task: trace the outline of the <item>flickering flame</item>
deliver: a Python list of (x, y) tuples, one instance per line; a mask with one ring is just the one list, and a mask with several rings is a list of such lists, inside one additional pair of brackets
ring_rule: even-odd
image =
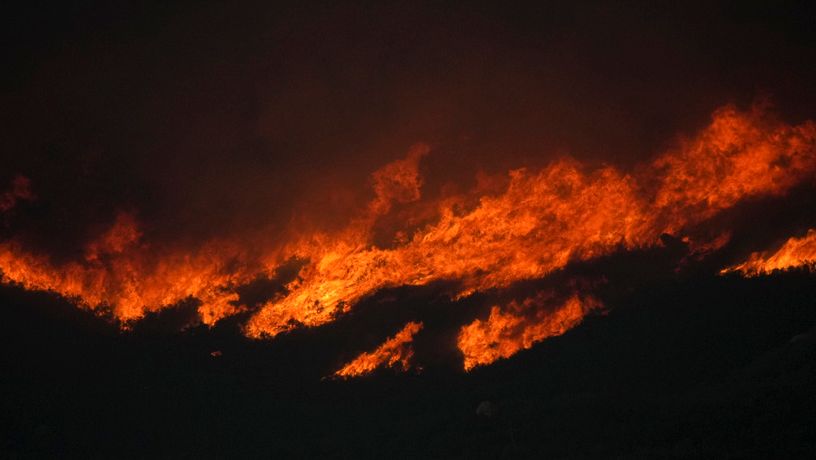
[(802, 238), (792, 237), (785, 242), (783, 246), (774, 253), (762, 252), (755, 252), (743, 263), (723, 269), (720, 273), (740, 272), (746, 276), (755, 276), (789, 268), (807, 266), (813, 268), (816, 263), (816, 230), (810, 229)]
[(147, 244), (140, 243), (141, 233), (133, 215), (124, 213), (118, 215), (112, 227), (86, 247), (85, 260), (54, 266), (47, 257), (28, 253), (14, 241), (0, 242), (0, 267), (5, 281), (16, 283), (28, 289), (53, 291), (75, 301), (81, 306), (95, 310), (109, 308), (116, 317), (124, 323), (141, 318), (146, 312), (155, 311), (188, 299), (196, 299), (201, 303), (198, 309), (203, 322), (211, 324), (223, 317), (236, 313), (241, 308), (233, 304), (239, 297), (230, 287), (248, 282), (254, 274), (242, 268), (243, 250), (230, 243), (212, 242), (193, 253), (165, 251), (154, 252)]
[(550, 337), (561, 335), (581, 322), (588, 312), (602, 305), (590, 296), (582, 300), (578, 295), (574, 295), (562, 303), (547, 308), (552, 299), (540, 294), (536, 297), (526, 299), (520, 303), (513, 301), (504, 308), (493, 306), (486, 320), (477, 319), (470, 324), (462, 327), (458, 336), (457, 344), (464, 356), (464, 369), (470, 370), (477, 366), (490, 364), (499, 359), (508, 358), (523, 349), (529, 349), (536, 343)]
[(364, 375), (372, 372), (376, 369), (382, 367), (397, 368), (403, 371), (410, 369), (413, 352), (411, 344), (414, 335), (423, 328), (423, 322), (409, 322), (395, 336), (390, 338), (373, 351), (363, 353), (334, 373), (335, 377), (352, 377)]
[[(715, 111), (710, 125), (654, 160), (627, 172), (609, 165), (594, 169), (566, 157), (538, 170), (522, 168), (508, 172), (504, 188), (487, 193), (478, 188), (469, 193), (422, 201), (422, 180), (418, 167), (431, 148), (419, 144), (403, 158), (372, 173), (373, 200), (339, 232), (325, 232), (291, 228), (292, 240), (256, 245), (239, 238), (214, 239), (188, 249), (149, 242), (134, 213), (120, 212), (108, 230), (86, 245), (83, 259), (60, 264), (13, 238), (0, 242), (0, 269), (3, 281), (30, 289), (54, 291), (86, 308), (110, 312), (124, 324), (186, 300), (197, 300), (202, 321), (208, 325), (248, 308), (239, 304), (238, 288), (259, 277), (269, 277), (294, 258), (305, 263), (284, 293), (265, 302), (243, 327), (247, 337), (272, 337), (296, 327), (322, 325), (351, 310), (359, 301), (383, 288), (422, 285), (441, 280), (455, 280), (461, 288), (449, 294), (458, 298), (479, 291), (505, 288), (518, 281), (542, 278), (574, 261), (587, 260), (615, 252), (657, 245), (662, 233), (685, 239), (696, 226), (749, 197), (781, 195), (816, 174), (816, 124), (810, 121), (791, 127), (756, 109), (744, 113), (730, 106)], [(408, 216), (391, 245), (375, 245), (376, 225), (413, 205), (422, 210), (422, 217)], [(474, 326), (473, 331), (517, 317), (524, 323), (519, 330), (537, 331), (536, 324), (550, 332), (549, 316), (517, 315), (509, 306)], [(0, 198), (0, 212), (6, 212), (22, 199), (33, 199), (27, 180), (18, 178)], [(729, 229), (721, 229), (720, 236), (711, 241), (691, 240), (698, 255), (725, 245)], [(576, 313), (578, 319), (557, 324), (577, 324), (586, 309), (571, 307), (563, 311)]]
[[(757, 109), (744, 113), (728, 106), (715, 112), (712, 123), (698, 135), (640, 169), (635, 176), (609, 166), (591, 171), (574, 160), (562, 159), (537, 172), (521, 169), (510, 171), (508, 186), (502, 194), (481, 196), (474, 208), (462, 211), (458, 205), (465, 200), (442, 200), (438, 205), (438, 220), (416, 231), (410, 239), (390, 249), (371, 246), (370, 228), (355, 223), (339, 235), (323, 235), (291, 246), (295, 255), (310, 260), (285, 297), (268, 302), (247, 324), (246, 333), (253, 337), (272, 337), (297, 325), (315, 326), (330, 321), (369, 294), (386, 287), (423, 284), (440, 279), (459, 280), (463, 286), (462, 295), (481, 290), (504, 287), (519, 280), (541, 278), (575, 260), (586, 260), (622, 249), (632, 249), (656, 244), (661, 233), (682, 236), (683, 231), (750, 196), (779, 195), (806, 178), (812, 178), (816, 167), (816, 125), (811, 122), (792, 127), (769, 119)], [(699, 242), (703, 247), (724, 243), (719, 242)], [(404, 193), (414, 200), (418, 195)]]

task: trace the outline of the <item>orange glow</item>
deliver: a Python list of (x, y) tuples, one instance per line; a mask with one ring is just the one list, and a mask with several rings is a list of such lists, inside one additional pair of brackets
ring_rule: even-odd
[(464, 283), (464, 294), (475, 290), (506, 286), (514, 281), (541, 277), (565, 265), (573, 258), (588, 258), (610, 252), (619, 245), (630, 247), (645, 243), (639, 235), (643, 212), (631, 179), (610, 168), (586, 174), (577, 162), (565, 160), (535, 174), (522, 170), (512, 171), (509, 186), (503, 195), (482, 197), (477, 208), (463, 214), (446, 205), (440, 206), (438, 222), (416, 232), (408, 242), (393, 249), (385, 249), (369, 246), (365, 237), (357, 240), (342, 238), (348, 236), (369, 236), (364, 233), (350, 233), (301, 249), (304, 258), (314, 261), (301, 271), (300, 278), (289, 286), (289, 295), (266, 305), (246, 326), (249, 336), (273, 336), (298, 324), (317, 325), (330, 321), (362, 298), (382, 288), (404, 285), (422, 285), (438, 279), (458, 279)]
[[(86, 244), (83, 259), (58, 263), (13, 238), (0, 242), (0, 269), (3, 281), (32, 289), (53, 291), (86, 308), (110, 312), (125, 325), (147, 314), (189, 300), (198, 301), (201, 320), (208, 325), (243, 310), (236, 289), (261, 276), (269, 276), (293, 258), (305, 263), (284, 293), (265, 302), (243, 327), (247, 337), (270, 338), (296, 327), (322, 325), (351, 310), (359, 301), (383, 288), (421, 285), (440, 280), (455, 280), (462, 288), (449, 294), (458, 298), (479, 291), (505, 288), (518, 281), (542, 278), (574, 261), (587, 260), (619, 251), (655, 246), (664, 232), (687, 239), (696, 226), (748, 197), (784, 195), (793, 186), (814, 178), (816, 170), (816, 124), (810, 121), (793, 127), (771, 117), (758, 108), (744, 112), (729, 106), (716, 110), (709, 125), (650, 162), (626, 172), (613, 166), (590, 167), (565, 157), (537, 170), (521, 168), (510, 171), (504, 181), (479, 181), (507, 184), (488, 193), (479, 187), (469, 193), (423, 201), (420, 162), (432, 149), (420, 143), (404, 157), (372, 173), (373, 199), (339, 232), (323, 232), (300, 228), (289, 228), (290, 240), (251, 245), (238, 235), (184, 248), (151, 242), (133, 213), (120, 213), (107, 231)], [(516, 318), (522, 336), (520, 348), (545, 336), (555, 327), (548, 317), (517, 315), (511, 307), (474, 326), (476, 330)], [(26, 179), (18, 179), (0, 199), (0, 211), (8, 211), (18, 200), (33, 198)], [(384, 222), (397, 223), (393, 244), (375, 245), (375, 228)], [(720, 229), (720, 237), (712, 241), (694, 241), (691, 248), (700, 255), (726, 244), (729, 229)], [(579, 313), (573, 320), (559, 319), (558, 325), (577, 324), (587, 305), (574, 306), (575, 301), (562, 311)]]
[(547, 338), (560, 335), (579, 324), (590, 310), (600, 307), (600, 303), (591, 298), (582, 299), (575, 295), (553, 308), (546, 308), (552, 300), (540, 295), (533, 298), (528, 298), (520, 303), (513, 301), (503, 309), (498, 306), (493, 306), (487, 319), (483, 321), (478, 319), (462, 327), (458, 336), (457, 344), (464, 356), (464, 369), (470, 370), (477, 366), (486, 365), (500, 359), (509, 357), (521, 350), (531, 348), (534, 344)]
[(253, 273), (241, 269), (242, 251), (232, 244), (214, 242), (204, 246), (194, 253), (163, 251), (152, 251), (148, 245), (140, 243), (141, 233), (137, 226), (135, 217), (129, 214), (120, 214), (110, 229), (85, 247), (86, 260), (55, 266), (46, 257), (30, 254), (13, 241), (0, 243), (0, 266), (5, 281), (18, 284), (28, 289), (46, 290), (56, 292), (86, 308), (95, 310), (110, 308), (115, 317), (124, 323), (141, 318), (146, 312), (155, 311), (188, 299), (196, 299), (200, 302), (199, 311), (202, 321), (209, 325), (223, 317), (236, 313), (241, 308), (233, 305), (239, 296), (229, 289), (233, 286), (248, 282)]
[(810, 121), (798, 126), (790, 126), (768, 119), (759, 108), (743, 114), (730, 106), (715, 111), (712, 123), (695, 138), (683, 141), (678, 149), (660, 157), (652, 165), (653, 171), (661, 176), (661, 185), (654, 198), (654, 208), (664, 214), (666, 233), (675, 233), (688, 224), (706, 219), (748, 197), (760, 195), (781, 195), (807, 177), (812, 179), (816, 164), (813, 147), (816, 142), (816, 124)]
[(721, 274), (740, 271), (744, 276), (755, 276), (770, 273), (776, 270), (782, 270), (795, 267), (806, 266), (813, 267), (816, 262), (816, 230), (810, 229), (804, 237), (799, 238), (793, 237), (787, 240), (781, 248), (772, 254), (755, 252), (744, 262), (722, 270)]
[[(677, 149), (664, 154), (632, 175), (609, 166), (592, 170), (571, 159), (559, 160), (539, 171), (521, 169), (510, 171), (508, 187), (501, 194), (480, 196), (477, 206), (462, 210), (460, 205), (466, 199), (447, 199), (438, 203), (437, 219), (391, 249), (372, 246), (370, 228), (357, 222), (338, 235), (323, 235), (292, 245), (293, 254), (310, 261), (285, 297), (268, 302), (247, 324), (245, 331), (251, 337), (271, 337), (299, 325), (313, 326), (329, 322), (366, 296), (382, 288), (405, 285), (422, 285), (435, 280), (447, 279), (460, 280), (464, 286), (460, 296), (481, 290), (504, 287), (519, 280), (541, 278), (575, 260), (586, 260), (620, 250), (655, 245), (663, 232), (681, 236), (685, 230), (750, 196), (779, 195), (816, 172), (816, 125), (810, 122), (792, 127), (770, 119), (758, 109), (745, 113), (728, 106), (715, 112), (712, 123), (694, 138), (682, 141)], [(705, 247), (724, 244), (724, 240), (700, 243)]]
[(394, 336), (388, 339), (374, 351), (363, 353), (336, 372), (335, 376), (344, 378), (360, 376), (373, 372), (377, 368), (383, 367), (398, 368), (404, 371), (409, 369), (413, 351), (411, 344), (414, 335), (422, 329), (424, 323), (418, 322), (410, 322)]
[(17, 176), (12, 180), (11, 189), (1, 194), (0, 195), (0, 212), (4, 212), (14, 208), (19, 200), (30, 200), (34, 198), (34, 196), (31, 192), (30, 187), (30, 180), (23, 176)]

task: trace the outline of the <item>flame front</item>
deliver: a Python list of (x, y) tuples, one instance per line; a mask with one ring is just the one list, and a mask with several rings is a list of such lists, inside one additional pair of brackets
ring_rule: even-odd
[(509, 357), (523, 349), (529, 349), (536, 343), (550, 337), (561, 335), (581, 322), (587, 312), (600, 307), (600, 303), (591, 297), (582, 300), (578, 295), (574, 295), (562, 303), (556, 304), (554, 308), (546, 308), (552, 300), (540, 295), (520, 302), (513, 301), (503, 309), (498, 306), (493, 306), (487, 319), (483, 321), (478, 319), (462, 327), (458, 336), (457, 344), (464, 356), (464, 369), (469, 370), (475, 367), (492, 363), (496, 360)]
[[(628, 172), (609, 165), (594, 169), (567, 157), (538, 170), (522, 168), (508, 172), (502, 188), (487, 193), (480, 189), (423, 201), (419, 165), (431, 148), (418, 144), (405, 157), (373, 173), (374, 199), (339, 232), (323, 232), (292, 228), (290, 241), (251, 243), (237, 237), (212, 240), (187, 249), (148, 242), (133, 213), (120, 213), (108, 231), (86, 244), (84, 259), (60, 264), (13, 238), (0, 242), (0, 267), (3, 281), (32, 289), (53, 291), (91, 309), (108, 309), (124, 324), (188, 299), (198, 300), (201, 319), (208, 325), (243, 310), (237, 289), (259, 277), (269, 277), (294, 258), (305, 263), (283, 294), (267, 300), (243, 327), (247, 337), (270, 338), (295, 327), (322, 325), (351, 310), (361, 300), (382, 288), (423, 285), (440, 280), (454, 280), (461, 287), (451, 295), (458, 297), (485, 290), (502, 289), (522, 280), (539, 279), (576, 261), (658, 244), (664, 232), (684, 239), (698, 225), (747, 198), (784, 195), (791, 188), (814, 178), (816, 167), (816, 124), (810, 121), (794, 126), (779, 121), (757, 108), (744, 112), (729, 106), (716, 110), (708, 127), (653, 160)], [(519, 304), (493, 310), (489, 318), (464, 327), (459, 337), (468, 368), (504, 357), (545, 337), (558, 334), (578, 323), (587, 310), (587, 304), (576, 297), (547, 314), (518, 314)], [(375, 245), (376, 225), (414, 205), (423, 216), (409, 216), (390, 245)], [(796, 239), (765, 261), (763, 271), (804, 258), (792, 246), (812, 247)], [(34, 198), (23, 178), (0, 198), (0, 211), (7, 212), (20, 200)], [(730, 229), (723, 229), (713, 241), (694, 241), (700, 251), (723, 245)], [(482, 351), (490, 343), (496, 343), (497, 350)], [(410, 336), (415, 326), (402, 331)]]
[(388, 339), (374, 351), (363, 353), (333, 374), (338, 377), (353, 377), (368, 374), (381, 367), (398, 368), (406, 372), (410, 367), (413, 351), (411, 344), (414, 335), (423, 328), (423, 322), (409, 322), (395, 336)]
[(816, 264), (816, 230), (810, 229), (805, 236), (800, 238), (792, 237), (786, 241), (782, 247), (772, 254), (757, 252), (753, 253), (745, 262), (723, 269), (720, 273), (740, 272), (746, 276), (755, 276), (789, 268), (805, 266), (812, 267)]
[(15, 207), (19, 200), (32, 200), (34, 196), (31, 191), (30, 186), (30, 180), (23, 176), (16, 176), (12, 181), (10, 190), (0, 194), (0, 212), (8, 211)]
[(328, 322), (367, 295), (386, 287), (424, 284), (435, 280), (450, 279), (462, 282), (462, 295), (481, 290), (504, 287), (519, 280), (541, 278), (575, 260), (586, 260), (619, 250), (655, 245), (663, 232), (680, 236), (682, 232), (749, 197), (782, 194), (816, 172), (816, 126), (811, 122), (792, 127), (770, 119), (758, 109), (745, 113), (728, 106), (715, 112), (711, 125), (696, 136), (630, 175), (608, 166), (592, 171), (573, 160), (563, 159), (537, 172), (522, 169), (510, 171), (508, 185), (502, 194), (481, 196), (473, 209), (461, 211), (462, 196), (439, 201), (436, 222), (416, 231), (406, 243), (387, 249), (372, 246), (370, 227), (353, 226), (335, 237), (325, 236), (298, 244), (292, 253), (311, 261), (285, 297), (268, 302), (247, 324), (246, 333), (253, 337), (272, 337), (299, 324), (313, 326)]
[(212, 324), (219, 319), (237, 312), (240, 308), (234, 305), (239, 296), (228, 288), (249, 281), (254, 274), (250, 271), (241, 269), (241, 261), (246, 259), (243, 250), (234, 244), (223, 242), (211, 242), (193, 253), (164, 250), (157, 252), (145, 244), (140, 243), (141, 233), (133, 215), (124, 213), (118, 215), (111, 229), (86, 246), (85, 260), (54, 267), (47, 257), (29, 253), (14, 241), (0, 243), (0, 266), (5, 280), (19, 284), (28, 289), (53, 291), (74, 300), (83, 307), (94, 309), (110, 308), (115, 316), (124, 324), (143, 317), (145, 313), (176, 304), (187, 299), (197, 299), (200, 303), (199, 312), (204, 323)]

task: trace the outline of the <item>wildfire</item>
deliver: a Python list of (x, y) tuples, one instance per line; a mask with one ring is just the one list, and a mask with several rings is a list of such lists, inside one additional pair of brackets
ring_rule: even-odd
[[(294, 258), (305, 263), (284, 293), (265, 302), (243, 327), (247, 337), (270, 338), (296, 327), (322, 325), (349, 311), (362, 299), (383, 288), (421, 285), (440, 280), (456, 280), (462, 288), (449, 294), (460, 297), (479, 291), (505, 288), (518, 281), (542, 278), (574, 261), (591, 259), (618, 251), (658, 245), (660, 234), (668, 233), (682, 239), (699, 224), (748, 197), (781, 195), (816, 173), (816, 124), (810, 121), (794, 126), (780, 122), (757, 108), (744, 112), (728, 106), (714, 112), (711, 123), (695, 136), (680, 141), (675, 148), (628, 172), (609, 165), (594, 169), (566, 157), (538, 170), (522, 168), (508, 172), (504, 188), (487, 193), (478, 188), (470, 193), (423, 201), (419, 165), (431, 149), (425, 145), (414, 146), (405, 158), (387, 165), (372, 174), (373, 198), (344, 229), (332, 233), (292, 228), (292, 240), (255, 245), (238, 238), (224, 238), (185, 248), (150, 242), (133, 213), (120, 213), (107, 231), (86, 244), (84, 259), (58, 264), (13, 238), (0, 242), (0, 269), (4, 282), (58, 293), (86, 308), (110, 310), (123, 324), (182, 301), (195, 299), (203, 322), (210, 324), (243, 310), (237, 289), (256, 278), (271, 275)], [(589, 308), (588, 300), (575, 297), (553, 311), (531, 300), (492, 311), (489, 318), (464, 327), (459, 340), (469, 368), (498, 359), (577, 324)], [(388, 246), (374, 244), (376, 225), (396, 212), (405, 212), (414, 203), (423, 215), (391, 220), (406, 224)], [(34, 199), (26, 179), (16, 179), (10, 191), (0, 196), (0, 211), (7, 212), (19, 199)], [(765, 270), (804, 258), (792, 246), (810, 247), (801, 240), (794, 241), (767, 260)], [(352, 363), (381, 362), (373, 358), (380, 352), (402, 362), (401, 345), (362, 356)], [(721, 237), (712, 241), (693, 241), (699, 253), (723, 245), (730, 229), (722, 229)], [(392, 340), (410, 337), (419, 325), (410, 325)]]
[(335, 376), (344, 378), (364, 375), (372, 372), (379, 367), (399, 368), (405, 372), (409, 369), (413, 351), (411, 344), (414, 335), (423, 328), (423, 322), (409, 322), (395, 336), (390, 338), (372, 352), (365, 352), (335, 372)]
[(755, 276), (779, 270), (802, 266), (813, 266), (816, 262), (816, 230), (810, 229), (804, 237), (799, 238), (793, 237), (787, 240), (781, 248), (772, 254), (755, 252), (743, 263), (723, 269), (720, 273), (740, 272), (746, 276)]
[(547, 338), (560, 335), (579, 324), (583, 319), (587, 312), (600, 307), (601, 303), (590, 297), (582, 300), (578, 295), (574, 295), (564, 302), (556, 305), (552, 308), (547, 308), (552, 301), (546, 296), (541, 295), (526, 299), (520, 303), (513, 301), (503, 309), (498, 306), (493, 306), (487, 320), (477, 320), (461, 328), (457, 341), (458, 347), (464, 354), (464, 370), (470, 370), (477, 366), (490, 364), (496, 360), (509, 357), (521, 350), (531, 348), (534, 344)]
[(133, 215), (124, 213), (118, 215), (112, 227), (86, 247), (84, 260), (54, 267), (47, 257), (28, 253), (14, 241), (0, 243), (0, 267), (5, 281), (16, 283), (28, 289), (53, 291), (75, 301), (81, 306), (95, 310), (109, 308), (123, 324), (141, 318), (147, 311), (155, 311), (191, 298), (200, 301), (199, 312), (203, 322), (211, 324), (223, 317), (236, 313), (241, 308), (233, 304), (239, 297), (230, 287), (248, 282), (253, 275), (252, 271), (242, 270), (241, 259), (245, 260), (244, 251), (232, 243), (212, 242), (194, 253), (165, 251), (155, 252), (146, 244), (140, 243), (141, 234)]
[(750, 196), (779, 195), (816, 172), (816, 125), (811, 122), (792, 127), (770, 119), (758, 109), (745, 113), (728, 106), (715, 112), (712, 123), (698, 135), (640, 169), (638, 175), (627, 174), (609, 166), (592, 171), (571, 159), (560, 160), (537, 172), (521, 169), (509, 172), (509, 183), (503, 194), (481, 196), (473, 209), (461, 211), (455, 198), (439, 202), (437, 221), (418, 230), (404, 243), (388, 249), (371, 246), (370, 227), (351, 226), (349, 230), (334, 237), (327, 235), (297, 245), (293, 253), (311, 261), (289, 288), (288, 296), (268, 302), (247, 324), (246, 333), (253, 337), (272, 337), (299, 324), (312, 326), (328, 322), (367, 295), (385, 287), (425, 284), (433, 280), (452, 279), (461, 281), (464, 295), (474, 291), (505, 287), (518, 280), (541, 278), (575, 260), (586, 260), (620, 250), (654, 245), (663, 232), (680, 236), (683, 231)]

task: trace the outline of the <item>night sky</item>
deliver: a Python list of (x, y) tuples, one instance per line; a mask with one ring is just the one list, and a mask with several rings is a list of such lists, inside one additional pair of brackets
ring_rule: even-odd
[[(88, 247), (124, 212), (139, 219), (141, 250), (155, 254), (195, 252), (209, 242), (227, 240), (260, 253), (308, 232), (340, 233), (372, 201), (372, 175), (422, 142), (431, 150), (420, 162), (422, 201), (394, 200), (394, 214), (372, 224), (371, 246), (389, 247), (400, 224), (415, 229), (433, 220), (430, 204), (506, 185), (496, 178), (522, 167), (535, 172), (566, 156), (591, 168), (614, 167), (640, 178), (650, 161), (707, 128), (718, 107), (761, 107), (786, 126), (803, 126), (816, 116), (816, 7), (811, 2), (686, 2), (658, 7), (651, 2), (361, 2), (136, 2), (114, 0), (67, 3), (25, 2), (4, 7), (0, 83), (0, 194), (20, 176), (29, 179), (31, 194), (0, 211), (0, 242), (13, 242), (63, 268), (86, 257)], [(239, 284), (236, 302), (248, 308), (211, 326), (200, 323), (196, 298), (188, 298), (125, 325), (108, 310), (77, 307), (75, 299), (5, 280), (0, 288), (0, 458), (813, 458), (816, 448), (816, 283), (808, 266), (750, 277), (718, 271), (816, 227), (816, 176), (808, 176), (784, 191), (743, 200), (699, 224), (692, 235), (710, 235), (728, 228), (728, 242), (707, 253), (679, 235), (661, 234), (657, 244), (573, 260), (552, 273), (457, 297), (462, 279), (378, 287), (328, 324), (295, 328), (272, 339), (245, 338), (243, 326), (263, 302), (283, 296), (308, 261), (293, 258), (275, 272)], [(492, 364), (465, 373), (455, 336), (461, 325), (486, 318), (491, 306), (545, 291), (560, 299), (576, 288), (588, 291), (604, 305), (573, 328)], [(414, 342), (411, 370), (380, 369), (353, 380), (326, 378), (360, 353), (374, 349), (408, 322), (421, 319), (425, 326)]]

